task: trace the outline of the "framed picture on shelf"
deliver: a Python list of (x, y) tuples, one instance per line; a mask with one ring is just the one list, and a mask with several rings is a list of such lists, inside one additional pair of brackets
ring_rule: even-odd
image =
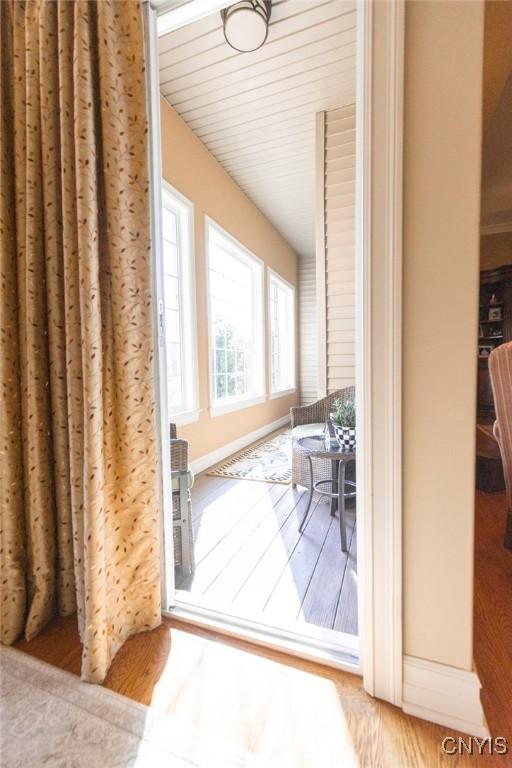
[(491, 321), (498, 321), (502, 320), (502, 310), (501, 306), (497, 307), (490, 307), (488, 311), (488, 320)]
[(479, 359), (487, 359), (492, 351), (493, 351), (494, 347), (493, 345), (479, 345), (478, 351), (478, 355)]

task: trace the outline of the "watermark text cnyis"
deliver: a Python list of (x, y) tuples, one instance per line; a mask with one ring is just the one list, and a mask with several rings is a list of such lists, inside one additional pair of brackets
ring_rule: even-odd
[(505, 737), (498, 736), (494, 738), (490, 736), (486, 737), (475, 737), (471, 736), (461, 737), (457, 737), (447, 736), (442, 740), (441, 745), (442, 750), (445, 754), (452, 755), (461, 755), (465, 754), (474, 755), (505, 755), (509, 753), (509, 749), (507, 741)]

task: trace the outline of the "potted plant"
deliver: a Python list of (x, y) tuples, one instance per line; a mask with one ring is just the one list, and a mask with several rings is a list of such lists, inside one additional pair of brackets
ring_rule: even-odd
[(331, 421), (334, 427), (337, 438), (341, 446), (349, 450), (354, 450), (356, 441), (355, 420), (355, 405), (354, 400), (338, 400), (333, 402), (333, 410), (331, 414)]

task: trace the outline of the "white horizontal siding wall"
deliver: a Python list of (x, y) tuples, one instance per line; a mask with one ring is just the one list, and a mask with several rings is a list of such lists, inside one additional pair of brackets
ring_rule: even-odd
[[(349, 103), (355, 99), (356, 1), (350, 0), (274, 0), (266, 43), (255, 51), (240, 54), (225, 43), (220, 13), (216, 12), (159, 38), (160, 89), (162, 94), (242, 189), (285, 238), (300, 257), (310, 255), (315, 249), (315, 222), (314, 201), (315, 167), (313, 153), (316, 113), (337, 108), (340, 104)], [(226, 0), (227, 7), (234, 0)]]
[(317, 323), (316, 278), (316, 263), (314, 254), (300, 258), (299, 263), (298, 282), (299, 314), (299, 367), (300, 399), (302, 404), (314, 402), (318, 397), (318, 361), (317, 346), (318, 342)]
[(325, 294), (326, 322), (325, 331), (326, 383), (327, 393), (355, 383), (355, 104), (324, 113), (324, 140), (325, 268)]

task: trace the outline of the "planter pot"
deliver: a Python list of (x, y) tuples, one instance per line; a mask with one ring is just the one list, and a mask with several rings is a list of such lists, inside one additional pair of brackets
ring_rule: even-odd
[(355, 449), (356, 439), (356, 432), (355, 428), (344, 427), (340, 426), (334, 425), (336, 436), (340, 445), (347, 450), (353, 451)]

